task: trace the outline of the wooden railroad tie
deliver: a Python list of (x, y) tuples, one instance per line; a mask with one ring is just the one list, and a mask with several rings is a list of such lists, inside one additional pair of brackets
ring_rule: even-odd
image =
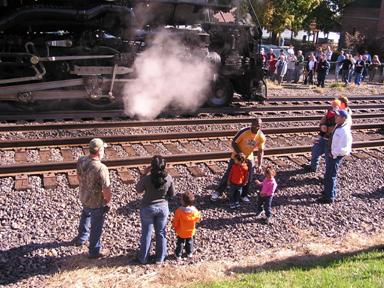
[(56, 177), (54, 173), (44, 173), (43, 176), (43, 185), (45, 189), (51, 189), (56, 188), (58, 184), (57, 183)]
[(25, 149), (19, 149), (15, 150), (15, 161), (18, 163), (23, 163), (27, 162), (27, 157)]
[(69, 187), (72, 188), (77, 188), (75, 187), (79, 186), (79, 181), (75, 170), (73, 170), (68, 172), (68, 177)]
[(63, 158), (64, 162), (70, 162), (74, 160), (74, 159), (71, 149), (67, 147), (60, 149), (61, 153), (61, 154)]
[(42, 148), (39, 150), (39, 154), (41, 162), (46, 163), (51, 162), (51, 154), (50, 149), (46, 148)]
[(192, 176), (197, 177), (204, 177), (205, 175), (205, 174), (198, 166), (191, 164), (189, 165), (187, 165), (187, 169), (191, 174)]
[(22, 175), (17, 175), (15, 178), (15, 189), (16, 191), (20, 191), (24, 190), (31, 189), (31, 184), (29, 182), (28, 176), (24, 174), (20, 174)]
[(117, 172), (119, 176), (123, 183), (128, 184), (132, 184), (136, 181), (131, 172), (128, 168), (124, 167), (119, 167), (121, 168), (117, 168)]

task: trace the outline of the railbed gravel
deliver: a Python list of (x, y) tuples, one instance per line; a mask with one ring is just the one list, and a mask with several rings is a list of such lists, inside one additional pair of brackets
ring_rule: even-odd
[[(323, 162), (318, 173), (303, 173), (302, 168), (287, 159), (283, 159), (289, 166), (283, 170), (279, 170), (276, 178), (279, 186), (273, 202), (273, 225), (264, 225), (260, 217), (255, 217), (255, 187), (252, 188), (251, 204), (242, 204), (239, 210), (229, 210), (227, 201), (224, 197), (214, 204), (209, 201), (210, 195), (219, 179), (203, 164), (198, 165), (205, 177), (193, 177), (184, 165), (175, 166), (182, 177), (175, 179), (176, 192), (180, 193), (191, 191), (196, 194), (196, 205), (202, 214), (202, 220), (197, 229), (196, 240), (196, 251), (193, 260), (183, 262), (184, 264), (210, 260), (235, 259), (272, 247), (288, 247), (294, 243), (305, 242), (308, 237), (325, 237), (336, 240), (350, 232), (362, 233), (367, 236), (379, 232), (382, 228), (384, 197), (384, 162), (376, 159), (353, 159), (342, 164), (338, 181), (339, 193), (337, 202), (331, 205), (321, 205), (314, 202), (322, 190)], [(43, 189), (41, 176), (30, 176), (31, 189), (24, 191), (15, 191), (13, 178), (0, 178), (0, 250), (0, 283), (12, 286), (38, 286), (44, 278), (65, 268), (65, 262), (80, 258), (92, 265), (92, 260), (86, 260), (86, 249), (72, 246), (67, 242), (76, 236), (81, 207), (77, 196), (79, 188), (69, 188), (66, 174), (57, 174), (58, 185), (57, 189)], [(142, 195), (135, 192), (133, 184), (123, 184), (115, 171), (110, 170), (113, 192), (113, 207), (107, 217), (102, 238), (104, 244), (111, 252), (111, 257), (126, 257), (127, 265), (139, 247), (140, 228), (139, 209)], [(174, 265), (173, 255), (175, 235), (168, 222), (167, 233), (169, 252), (169, 264)], [(151, 265), (145, 266), (131, 266), (132, 273), (141, 273), (156, 268)], [(170, 202), (170, 211), (174, 211), (178, 205), (175, 197)], [(137, 180), (140, 173), (136, 170), (131, 173)], [(219, 162), (219, 167), (226, 168), (226, 162)]]

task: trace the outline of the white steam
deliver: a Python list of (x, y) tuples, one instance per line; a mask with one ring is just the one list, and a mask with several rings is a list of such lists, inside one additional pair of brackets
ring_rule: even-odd
[(184, 111), (193, 111), (205, 102), (207, 93), (213, 75), (212, 66), (204, 56), (192, 55), (190, 50), (178, 41), (173, 38), (171, 33), (165, 31), (157, 35), (153, 41), (151, 47), (142, 52), (135, 60), (134, 65), (137, 77), (124, 86), (124, 99), (125, 113), (132, 117), (136, 117), (140, 119), (153, 119), (169, 106), (175, 107)]

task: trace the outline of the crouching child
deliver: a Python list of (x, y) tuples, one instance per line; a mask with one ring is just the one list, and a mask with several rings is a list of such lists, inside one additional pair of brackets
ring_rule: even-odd
[(175, 231), (177, 236), (177, 240), (175, 252), (176, 259), (180, 262), (183, 251), (184, 246), (185, 248), (188, 259), (192, 257), (194, 249), (193, 237), (196, 231), (196, 223), (200, 221), (201, 218), (200, 213), (193, 205), (194, 203), (194, 196), (191, 192), (187, 192), (183, 194), (182, 193), (180, 201), (182, 206), (176, 209), (174, 217), (172, 221), (172, 225)]

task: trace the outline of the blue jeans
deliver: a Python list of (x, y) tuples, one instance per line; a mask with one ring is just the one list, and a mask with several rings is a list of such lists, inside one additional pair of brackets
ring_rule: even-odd
[(240, 198), (242, 195), (243, 186), (240, 185), (230, 184), (229, 189), (229, 195), (230, 203), (238, 203), (240, 200)]
[[(255, 164), (253, 160), (248, 160), (247, 158), (248, 172), (248, 181), (247, 185), (243, 186), (241, 197), (246, 197), (248, 194), (249, 186), (252, 181), (254, 173), (254, 166)], [(231, 158), (230, 160), (227, 169), (221, 179), (216, 190), (216, 191), (220, 193), (220, 194), (223, 193), (227, 186), (227, 184), (229, 173), (234, 162)]]
[(343, 159), (343, 156), (339, 156), (335, 159), (331, 158), (328, 153), (326, 157), (326, 171), (324, 177), (324, 185), (323, 198), (327, 199), (328, 200), (333, 200), (336, 198), (337, 194), (337, 187), (336, 189), (337, 181), (337, 172), (342, 159)]
[(313, 171), (317, 171), (320, 159), (321, 156), (327, 153), (328, 149), (328, 139), (327, 139), (323, 137), (319, 137), (319, 138), (314, 144), (312, 147), (311, 160), (311, 170)]
[(260, 196), (259, 194), (256, 206), (256, 212), (257, 214), (262, 212), (263, 208), (264, 208), (265, 213), (268, 218), (272, 216), (272, 212), (271, 205), (273, 197), (274, 196)]
[(355, 72), (355, 79), (354, 83), (357, 85), (360, 85), (362, 78), (362, 74), (360, 73)]
[(78, 229), (78, 238), (79, 242), (86, 242), (89, 238), (89, 255), (96, 255), (100, 253), (101, 247), (101, 242), (100, 237), (101, 239), (102, 230), (105, 218), (104, 208), (102, 207), (93, 209), (84, 207), (83, 208)]
[(138, 257), (140, 262), (143, 264), (147, 263), (150, 252), (152, 235), (153, 227), (155, 231), (156, 247), (156, 262), (163, 262), (167, 254), (166, 226), (168, 221), (169, 210), (167, 202), (163, 203), (153, 204), (147, 207), (141, 208), (140, 212), (140, 216), (142, 228), (141, 237), (139, 256)]

